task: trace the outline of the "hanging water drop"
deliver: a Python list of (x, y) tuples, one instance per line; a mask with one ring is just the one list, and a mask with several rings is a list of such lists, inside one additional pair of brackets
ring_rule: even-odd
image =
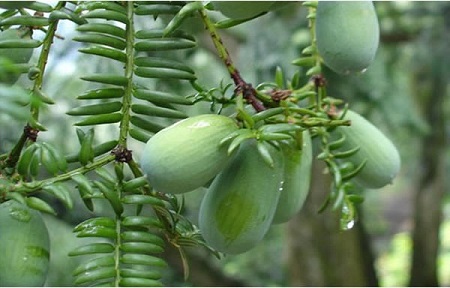
[(341, 212), (340, 225), (340, 229), (344, 231), (347, 231), (353, 228), (356, 220), (356, 212), (352, 202), (346, 200), (343, 204)]

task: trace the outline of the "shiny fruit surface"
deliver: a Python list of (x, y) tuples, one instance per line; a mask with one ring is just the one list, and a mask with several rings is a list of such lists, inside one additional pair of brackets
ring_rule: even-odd
[(11, 200), (0, 204), (0, 286), (43, 286), (46, 280), (49, 266), (49, 253), (50, 243), (47, 229), (40, 213), (25, 206), (15, 201)]
[(231, 118), (224, 116), (212, 114), (205, 114), (188, 118), (180, 121), (160, 131), (149, 139), (144, 149), (141, 161), (141, 166), (148, 178), (151, 184), (157, 191), (177, 194), (191, 191), (204, 185), (214, 177), (217, 173), (223, 169), (230, 157), (227, 155), (227, 147), (219, 145), (222, 139), (238, 129), (237, 124)]

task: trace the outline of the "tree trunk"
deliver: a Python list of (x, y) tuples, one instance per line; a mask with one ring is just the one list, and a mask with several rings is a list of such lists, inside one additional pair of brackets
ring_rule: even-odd
[[(448, 46), (449, 32), (445, 33), (444, 25), (432, 30), (431, 39), (427, 39), (426, 56), (429, 61), (420, 70), (420, 74), (414, 79), (416, 95), (419, 99), (426, 120), (431, 128), (429, 134), (424, 137), (422, 141), (421, 160), (417, 188), (415, 196), (415, 210), (413, 236), (413, 252), (410, 281), (410, 286), (438, 286), (437, 269), (437, 260), (439, 245), (439, 230), (442, 219), (442, 206), (445, 190), (445, 181), (449, 174), (445, 172), (445, 153), (446, 147), (444, 103), (447, 92), (447, 80), (450, 75), (448, 68), (450, 64), (448, 60)], [(444, 19), (447, 18), (447, 32), (449, 25), (450, 9), (447, 4), (447, 9), (443, 13)]]
[(328, 175), (323, 175), (324, 167), (323, 162), (314, 161), (312, 174), (311, 189), (307, 200), (301, 212), (294, 217), (288, 224), (288, 235), (289, 255), (288, 260), (289, 286), (377, 286), (378, 282), (373, 263), (374, 261), (367, 235), (360, 218), (353, 229), (344, 232), (339, 230), (339, 214), (328, 209), (320, 215), (317, 211), (329, 192), (331, 180)]
[(174, 274), (169, 277), (168, 281), (172, 283), (165, 283), (169, 286), (185, 286), (188, 284), (198, 287), (241, 287), (248, 286), (245, 281), (228, 276), (218, 267), (211, 260), (212, 255), (208, 253), (202, 253), (201, 248), (196, 247), (191, 249), (187, 248), (185, 250), (189, 267), (189, 272), (188, 279), (184, 280), (184, 267), (178, 250), (174, 247), (170, 245), (167, 245), (166, 249), (162, 255), (171, 268)]

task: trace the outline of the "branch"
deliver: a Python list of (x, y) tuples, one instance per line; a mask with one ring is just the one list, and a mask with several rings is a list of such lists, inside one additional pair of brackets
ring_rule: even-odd
[(237, 94), (241, 93), (246, 101), (253, 106), (254, 109), (258, 112), (265, 110), (263, 103), (258, 100), (256, 91), (251, 84), (246, 82), (241, 76), (238, 70), (235, 66), (214, 25), (210, 19), (207, 15), (205, 9), (201, 9), (199, 12), (207, 30), (209, 31), (211, 38), (218, 53), (221, 59), (225, 65), (236, 87), (234, 92)]

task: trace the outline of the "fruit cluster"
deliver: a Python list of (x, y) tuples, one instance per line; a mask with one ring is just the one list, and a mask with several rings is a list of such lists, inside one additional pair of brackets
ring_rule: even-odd
[[(372, 124), (354, 111), (336, 112), (337, 100), (329, 97), (320, 81), (322, 63), (339, 74), (358, 73), (365, 70), (374, 59), (379, 42), (379, 27), (373, 4), (369, 1), (344, 3), (304, 1), (303, 5), (310, 7), (311, 44), (302, 51), (303, 56), (294, 61), (294, 65), (310, 67), (304, 74), (312, 79), (301, 88), (298, 72), (288, 85), (280, 73), (274, 83), (262, 83), (277, 88), (267, 93), (253, 87), (241, 78), (215, 30), (243, 23), (289, 4), (275, 1), (219, 1), (205, 4), (196, 1), (185, 4), (137, 3), (98, 1), (80, 1), (76, 10), (64, 9), (65, 2), (61, 1), (55, 8), (36, 1), (0, 1), (0, 8), (11, 10), (27, 8), (41, 13), (17, 15), (0, 19), (0, 86), (13, 86), (22, 74), (28, 73), (28, 78), (35, 81), (31, 95), (47, 105), (54, 102), (40, 90), (46, 61), (58, 20), (67, 19), (79, 25), (76, 29), (82, 33), (71, 40), (87, 44), (78, 52), (104, 57), (124, 64), (126, 75), (106, 74), (93, 74), (82, 77), (85, 81), (115, 86), (95, 89), (80, 95), (77, 99), (102, 102), (74, 107), (67, 115), (86, 116), (75, 126), (90, 126), (120, 122), (120, 138), (94, 146), (94, 128), (84, 132), (78, 128), (76, 132), (81, 145), (79, 151), (66, 157), (47, 142), (36, 142), (37, 132), (45, 130), (38, 122), (37, 116), (30, 117), (25, 136), (33, 143), (16, 150), (17, 157), (8, 163), (20, 181), (13, 184), (0, 173), (0, 191), (6, 191), (0, 209), (0, 286), (44, 285), (49, 263), (49, 241), (48, 232), (38, 210), (52, 214), (54, 209), (41, 198), (25, 195), (41, 190), (54, 196), (71, 209), (73, 205), (70, 188), (65, 188), (64, 180), (70, 179), (74, 181), (87, 208), (93, 210), (93, 198), (107, 198), (117, 218), (100, 217), (88, 219), (74, 228), (80, 237), (101, 237), (108, 241), (80, 247), (71, 252), (70, 256), (109, 254), (77, 268), (75, 284), (97, 283), (106, 285), (105, 279), (120, 276), (119, 285), (140, 286), (159, 285), (159, 276), (148, 269), (166, 265), (162, 259), (147, 254), (162, 253), (164, 241), (148, 229), (170, 230), (168, 240), (176, 246), (180, 243), (200, 244), (176, 229), (180, 217), (176, 197), (169, 195), (186, 193), (202, 187), (208, 188), (200, 207), (198, 224), (208, 247), (223, 253), (236, 254), (250, 250), (262, 240), (271, 226), (289, 221), (302, 207), (309, 193), (313, 158), (325, 161), (333, 178), (334, 207), (343, 207), (343, 199), (357, 199), (346, 192), (350, 180), (364, 188), (380, 188), (392, 182), (401, 167), (399, 153), (391, 141)], [(190, 49), (196, 46), (195, 38), (176, 30), (184, 19), (195, 11), (199, 13), (236, 86), (232, 97), (220, 103), (236, 105), (237, 116), (208, 114), (189, 117), (171, 105), (192, 105), (200, 101), (214, 102), (213, 94), (199, 86), (193, 69), (183, 63), (167, 58), (144, 56), (130, 57), (130, 51), (147, 55), (156, 51)], [(149, 79), (189, 80), (197, 93), (193, 100), (134, 84), (134, 76)], [(135, 30), (131, 20), (134, 15), (156, 17), (166, 13), (175, 15), (164, 30)], [(140, 163), (145, 176), (141, 174), (127, 146), (127, 136), (146, 143)], [(156, 215), (149, 217), (140, 215), (124, 216), (125, 204), (141, 208), (146, 204), (152, 205)], [(183, 119), (166, 128), (143, 117)], [(44, 41), (33, 39), (32, 30), (52, 24)], [(204, 9), (219, 11), (228, 19), (213, 24)], [(128, 163), (136, 178), (124, 182), (123, 163)], [(126, 25), (126, 30), (112, 24), (89, 22), (90, 18), (110, 20)], [(29, 63), (35, 48), (41, 47), (39, 66)], [(110, 176), (102, 166), (114, 161), (116, 177)], [(41, 171), (54, 177), (49, 181), (36, 181)], [(102, 179), (91, 181), (85, 174), (93, 170)], [(78, 162), (83, 167), (69, 171), (67, 163)], [(320, 139), (321, 149), (313, 149), (315, 139)], [(254, 108), (251, 112), (244, 108), (244, 100)], [(118, 239), (119, 251), (110, 241)], [(108, 152), (112, 153), (101, 159), (95, 158)], [(50, 13), (48, 18), (39, 15), (44, 12)], [(308, 106), (298, 105), (308, 101)], [(142, 265), (145, 270), (135, 268)]]
[[(302, 136), (276, 140), (266, 141), (253, 134), (240, 133), (242, 130), (232, 118), (220, 115), (207, 114), (193, 117), (180, 121), (160, 131), (146, 143), (141, 162), (141, 166), (154, 189), (161, 192), (178, 194), (188, 192), (203, 186), (208, 187), (201, 204), (199, 216), (199, 227), (207, 244), (221, 252), (229, 254), (238, 254), (249, 250), (262, 240), (272, 224), (284, 223), (293, 217), (302, 207), (309, 190), (313, 153), (310, 133), (307, 128), (295, 134)], [(342, 151), (357, 147), (346, 159), (355, 167), (364, 162), (364, 166), (354, 177), (355, 181), (365, 188), (379, 188), (392, 182), (400, 167), (400, 158), (395, 146), (373, 125), (355, 112), (349, 110), (343, 117), (353, 122), (350, 127), (338, 127), (332, 134), (339, 135), (345, 140), (335, 147)], [(238, 145), (234, 145), (232, 141), (237, 139)]]

